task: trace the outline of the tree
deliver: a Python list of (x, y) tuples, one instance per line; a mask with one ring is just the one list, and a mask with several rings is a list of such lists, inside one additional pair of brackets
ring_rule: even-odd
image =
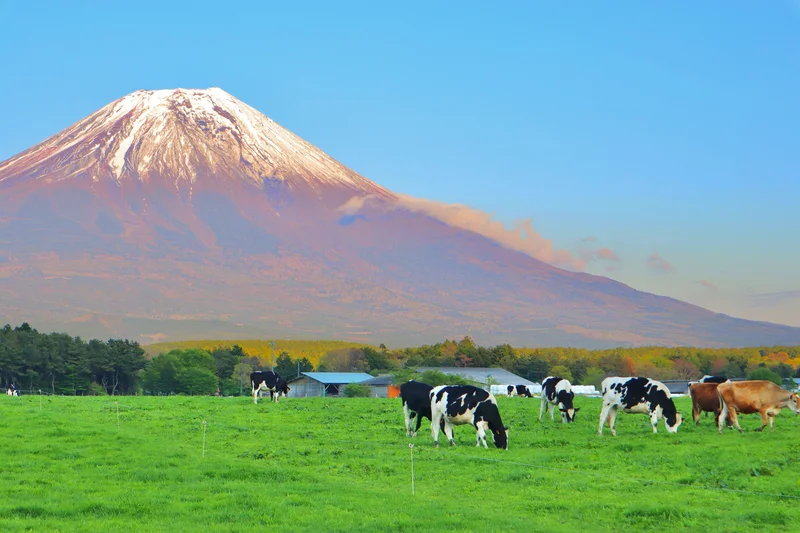
[(602, 369), (597, 367), (591, 367), (587, 369), (586, 375), (582, 379), (580, 383), (586, 385), (593, 385), (597, 390), (601, 390), (601, 384), (603, 380), (607, 376), (606, 372)]
[(321, 358), (320, 366), (324, 365), (324, 367), (327, 371), (350, 372), (362, 372), (366, 370), (367, 365), (363, 350), (354, 348), (345, 348), (330, 351)]
[(297, 368), (289, 354), (285, 350), (278, 355), (275, 364), (275, 372), (283, 378), (287, 379), (296, 375), (297, 373)]
[(370, 393), (370, 387), (356, 383), (351, 383), (344, 386), (343, 392), (344, 396), (349, 397), (369, 397)]
[(214, 362), (215, 369), (215, 373), (220, 380), (229, 379), (232, 375), (236, 364), (241, 360), (241, 356), (234, 354), (230, 348), (216, 347), (210, 353)]
[(571, 382), (573, 381), (573, 377), (569, 369), (562, 365), (556, 365), (551, 368), (549, 373), (553, 376), (560, 377), (567, 380)]
[(691, 362), (684, 359), (677, 359), (673, 364), (673, 371), (678, 379), (688, 380), (695, 379), (700, 377), (700, 372), (697, 366)]
[(187, 367), (180, 370), (176, 376), (177, 386), (175, 392), (192, 395), (210, 395), (215, 393), (219, 385), (218, 377), (214, 373), (207, 369), (200, 367)]
[(768, 368), (763, 367), (757, 369), (752, 372), (747, 376), (748, 380), (766, 380), (775, 383), (780, 386), (782, 385), (782, 380), (781, 376), (777, 374)]

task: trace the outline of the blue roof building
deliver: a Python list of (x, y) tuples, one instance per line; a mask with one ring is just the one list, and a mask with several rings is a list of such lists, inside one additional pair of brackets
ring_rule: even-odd
[(288, 381), (290, 389), (288, 397), (316, 397), (338, 396), (341, 392), (344, 386), (351, 383), (360, 383), (372, 379), (374, 376), (361, 372), (302, 372), (300, 377)]

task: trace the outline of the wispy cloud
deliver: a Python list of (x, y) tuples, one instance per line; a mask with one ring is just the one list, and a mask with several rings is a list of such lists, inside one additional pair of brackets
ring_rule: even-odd
[(667, 260), (659, 256), (657, 252), (653, 252), (648, 258), (647, 263), (649, 268), (653, 270), (668, 272), (669, 271), (676, 271), (675, 267)]
[(786, 291), (781, 291), (769, 293), (753, 294), (748, 296), (747, 298), (750, 303), (756, 306), (766, 306), (789, 302), (795, 299), (800, 300), (800, 290), (784, 290)]
[[(402, 208), (414, 212), (418, 212), (439, 220), (451, 226), (467, 230), (491, 239), (505, 247), (525, 254), (550, 264), (579, 271), (583, 270), (586, 261), (567, 250), (557, 249), (551, 240), (545, 238), (533, 229), (532, 219), (517, 220), (509, 230), (502, 222), (493, 219), (491, 214), (464, 205), (443, 203), (404, 195), (398, 195), (398, 202), (389, 208)], [(338, 208), (345, 215), (354, 215), (366, 206), (387, 206), (383, 201), (369, 196), (352, 198)]]
[(581, 238), (581, 242), (592, 242), (597, 241), (597, 237), (593, 236), (589, 236), (588, 237), (584, 237), (582, 240)]
[(716, 293), (720, 291), (719, 290), (718, 287), (714, 284), (707, 280), (702, 280), (698, 281), (698, 283), (703, 286), (707, 288), (711, 291)]
[(617, 262), (621, 261), (618, 256), (614, 251), (609, 248), (600, 248), (594, 252), (598, 259)]

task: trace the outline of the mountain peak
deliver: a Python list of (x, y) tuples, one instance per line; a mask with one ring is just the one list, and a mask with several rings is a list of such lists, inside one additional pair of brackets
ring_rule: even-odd
[(0, 164), (0, 182), (11, 179), (41, 179), (48, 182), (90, 177), (93, 182), (112, 180), (120, 183), (125, 180), (148, 181), (162, 179), (176, 187), (189, 186), (200, 176), (218, 179), (240, 179), (260, 185), (266, 180), (281, 180), (291, 187), (302, 182), (314, 188), (321, 186), (345, 187), (356, 192), (392, 197), (391, 193), (349, 169), (315, 147), (218, 87), (205, 89), (138, 90), (111, 103), (47, 140)]

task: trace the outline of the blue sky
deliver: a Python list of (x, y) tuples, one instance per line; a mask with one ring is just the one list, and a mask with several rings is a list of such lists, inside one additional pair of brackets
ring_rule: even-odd
[(267, 2), (188, 3), (140, 1), (101, 7), (95, 2), (30, 2), (0, 0), (0, 161), (53, 134), (113, 100), (138, 89), (220, 86), (369, 178), (397, 192), (443, 202), (460, 203), (488, 212), (509, 226), (517, 219), (533, 219), (534, 229), (561, 249), (609, 247), (621, 260), (589, 262), (585, 270), (614, 278), (640, 289), (672, 296), (738, 316), (800, 325), (800, 102), (800, 1), (759, 2), (744, 0), (657, 3), (636, 1), (571, 3), (550, 1), (509, 3), (494, 8), (487, 3)]

